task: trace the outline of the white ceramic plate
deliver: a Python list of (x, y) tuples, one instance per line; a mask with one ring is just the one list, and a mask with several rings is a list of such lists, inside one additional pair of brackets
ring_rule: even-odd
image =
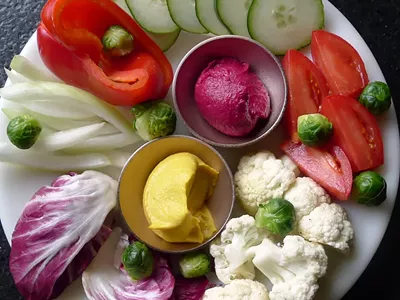
[[(355, 230), (354, 252), (348, 258), (335, 253), (328, 253), (330, 261), (329, 262), (328, 273), (320, 282), (320, 289), (315, 300), (337, 300), (343, 297), (360, 276), (372, 258), (382, 239), (391, 215), (397, 191), (399, 176), (399, 138), (398, 125), (393, 104), (388, 113), (381, 118), (380, 123), (384, 141), (386, 165), (380, 171), (386, 179), (388, 187), (387, 201), (378, 208), (369, 208), (355, 204), (350, 201), (343, 203)], [(30, 199), (31, 195), (43, 185), (49, 184), (57, 174), (24, 169), (0, 163), (0, 215), (2, 224), (7, 237), (10, 242), (13, 230), (26, 202)], [(326, 16), (326, 29), (339, 35), (350, 42), (358, 51), (364, 60), (371, 81), (379, 80), (384, 82), (384, 77), (373, 55), (359, 34), (347, 19), (328, 1), (324, 1)], [(182, 33), (175, 45), (166, 53), (175, 69), (183, 56), (195, 45), (210, 36)], [(21, 53), (38, 64), (43, 65), (38, 53), (36, 41), (36, 34), (34, 34)], [(277, 129), (262, 145), (259, 144), (251, 147), (268, 149), (276, 151), (282, 136), (281, 130)], [(68, 288), (62, 299), (86, 299), (79, 280)], [(252, 149), (231, 150), (221, 149), (221, 153), (226, 157), (230, 165), (234, 170), (240, 155)], [(4, 115), (0, 113), (0, 141), (6, 141), (5, 129), (7, 121)], [(189, 134), (180, 121), (177, 132), (181, 134)], [(6, 102), (2, 101), (0, 106), (6, 106)], [(309, 54), (309, 49), (304, 49), (305, 53)]]

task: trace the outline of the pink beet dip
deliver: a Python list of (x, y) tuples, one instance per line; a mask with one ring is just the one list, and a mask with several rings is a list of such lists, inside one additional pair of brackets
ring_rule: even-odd
[(221, 58), (213, 61), (203, 70), (196, 83), (195, 88), (195, 100), (200, 111), (207, 122), (213, 127), (224, 134), (232, 136), (244, 136), (250, 133), (255, 127), (260, 119), (267, 119), (271, 112), (269, 95), (267, 90), (263, 83), (257, 75), (250, 70), (249, 64), (237, 60), (233, 58)]

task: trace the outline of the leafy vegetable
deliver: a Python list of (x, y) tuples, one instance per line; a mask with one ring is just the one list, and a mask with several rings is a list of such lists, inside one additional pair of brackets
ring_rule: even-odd
[(284, 236), (291, 232), (294, 228), (296, 221), (295, 213), (295, 209), (292, 203), (283, 199), (277, 198), (271, 200), (265, 204), (261, 204), (259, 208), (255, 217), (257, 227), (265, 227), (271, 232), (280, 236)]
[(163, 137), (171, 134), (175, 131), (176, 125), (176, 115), (173, 109), (170, 105), (163, 101), (154, 101), (152, 102), (148, 102), (134, 106), (131, 111), (134, 116), (133, 127), (142, 138), (147, 141), (157, 138)]
[(106, 31), (102, 39), (102, 43), (105, 50), (109, 52), (113, 56), (124, 56), (132, 52), (134, 47), (133, 42), (134, 44), (134, 39), (132, 35), (125, 29), (118, 25), (111, 25)]
[(154, 261), (151, 251), (147, 247), (147, 246), (140, 242), (136, 241), (131, 244), (127, 247), (122, 255), (122, 262), (126, 271), (127, 271), (130, 277), (134, 280), (140, 280), (148, 277), (152, 274)]
[(107, 155), (98, 153), (67, 155), (45, 153), (46, 155), (39, 151), (35, 151), (32, 149), (28, 151), (20, 150), (7, 143), (2, 143), (0, 146), (0, 161), (32, 168), (51, 171), (82, 171), (110, 166), (112, 163)]
[(319, 146), (327, 142), (332, 135), (333, 131), (333, 127), (331, 122), (324, 116), (318, 113), (314, 114), (303, 115), (299, 116), (298, 121), (298, 135), (303, 144), (307, 146)]
[(47, 70), (39, 67), (29, 60), (23, 56), (19, 55), (15, 55), (10, 64), (11, 69), (20, 74), (26, 78), (33, 81), (41, 81), (58, 82), (62, 81), (56, 77), (51, 73)]
[(154, 256), (154, 271), (151, 277), (144, 280), (134, 281), (131, 279), (125, 270), (120, 268), (121, 260), (121, 255), (125, 248), (129, 246), (128, 236), (121, 233), (121, 229), (116, 228), (100, 250), (98, 254), (83, 274), (82, 279), (83, 286), (87, 297), (91, 300), (105, 299), (110, 300), (168, 300), (171, 296), (174, 288), (175, 280), (165, 259), (158, 256)]
[(383, 203), (386, 199), (387, 195), (387, 185), (385, 179), (379, 174), (373, 171), (367, 171), (361, 173), (354, 178), (353, 185), (352, 196), (358, 203), (363, 204), (367, 206), (378, 206)]
[(190, 279), (178, 278), (175, 279), (175, 285), (173, 295), (170, 300), (198, 300), (202, 298), (209, 284), (208, 277), (203, 276), (199, 277)]
[(180, 259), (179, 264), (181, 274), (186, 278), (191, 278), (198, 277), (202, 276), (206, 274), (210, 271), (210, 258), (206, 253), (202, 252), (197, 252), (187, 254)]
[(7, 127), (7, 133), (8, 137), (12, 144), (14, 144), (17, 148), (22, 149), (29, 149), (34, 145), (38, 138), (42, 130), (40, 123), (36, 119), (29, 115), (23, 115), (11, 119)]
[[(108, 176), (94, 171), (87, 171), (79, 175), (75, 173), (61, 176), (52, 182), (51, 186), (45, 186), (38, 190), (32, 198), (26, 205), (23, 212), (16, 225), (12, 238), (12, 244), (10, 256), (10, 270), (17, 287), (25, 299), (32, 300), (43, 300), (50, 299), (64, 289), (66, 284), (75, 279), (87, 266), (95, 254), (94, 250), (98, 249), (104, 239), (110, 231), (103, 231), (99, 232), (106, 217), (116, 204), (117, 182)], [(86, 243), (92, 241), (94, 249)]]
[(383, 82), (376, 81), (368, 84), (364, 89), (359, 98), (359, 102), (365, 106), (371, 113), (375, 115), (379, 115), (383, 113), (389, 109), (391, 105), (391, 93), (388, 85)]
[(135, 136), (129, 123), (117, 109), (91, 94), (85, 91), (75, 87), (60, 83), (37, 81), (39, 82), (29, 82), (14, 84), (8, 87), (0, 89), (0, 96), (1, 96), (8, 100), (23, 104), (28, 99), (31, 101), (52, 100), (56, 103), (71, 103), (69, 104), (78, 103), (87, 107), (86, 109), (102, 119), (113, 125), (122, 132)]
[(14, 70), (9, 70), (5, 68), (4, 69), (4, 70), (8, 78), (13, 84), (18, 83), (27, 82), (32, 81), (22, 75), (18, 73)]

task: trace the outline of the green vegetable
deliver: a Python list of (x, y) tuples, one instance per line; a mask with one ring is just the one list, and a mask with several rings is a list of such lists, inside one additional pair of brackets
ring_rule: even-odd
[(327, 142), (331, 136), (333, 132), (333, 128), (332, 124), (326, 117), (322, 115), (317, 113), (318, 114), (313, 114), (303, 115), (298, 117), (298, 135), (303, 144), (310, 146), (319, 146)]
[(154, 260), (151, 251), (147, 247), (147, 246), (140, 242), (136, 241), (128, 246), (124, 251), (122, 255), (122, 262), (126, 271), (127, 271), (131, 278), (135, 280), (140, 280), (150, 276), (153, 270)]
[(134, 117), (133, 127), (142, 138), (147, 141), (157, 138), (166, 136), (171, 134), (175, 131), (176, 125), (176, 115), (173, 109), (170, 105), (163, 101), (154, 101), (137, 105), (131, 109)]
[(22, 149), (29, 149), (34, 145), (38, 138), (41, 132), (42, 128), (40, 124), (36, 119), (29, 115), (23, 115), (11, 119), (7, 127), (7, 133), (8, 137), (12, 144), (14, 144), (17, 148)]
[(367, 206), (378, 206), (386, 200), (387, 186), (385, 179), (379, 174), (375, 172), (371, 171), (367, 171), (359, 174), (354, 180), (353, 185), (352, 196), (358, 203), (363, 204)]
[(295, 209), (291, 202), (280, 198), (275, 198), (277, 199), (272, 199), (265, 204), (260, 205), (255, 217), (257, 227), (264, 227), (268, 229), (271, 233), (276, 234), (280, 236), (284, 236), (293, 230), (296, 222)]
[(186, 278), (191, 278), (198, 277), (202, 276), (206, 274), (210, 271), (210, 260), (209, 256), (205, 253), (201, 252), (193, 252), (195, 253), (190, 253), (181, 258), (179, 262), (180, 271), (182, 275)]
[(372, 114), (377, 115), (381, 114), (389, 109), (391, 104), (391, 93), (389, 88), (387, 84), (382, 82), (376, 81), (377, 82), (372, 82), (367, 85), (361, 94), (359, 98), (359, 102), (367, 108)]
[(132, 35), (125, 29), (117, 25), (113, 25), (108, 28), (105, 33), (102, 39), (102, 43), (105, 50), (109, 52), (113, 56), (123, 56), (127, 55), (133, 51), (134, 45), (134, 39)]

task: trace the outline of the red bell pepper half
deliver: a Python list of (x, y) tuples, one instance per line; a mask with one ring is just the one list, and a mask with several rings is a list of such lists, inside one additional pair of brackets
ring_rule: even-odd
[[(111, 0), (49, 0), (45, 5), (42, 11), (40, 24), (37, 33), (37, 38), (40, 56), (48, 69), (65, 82), (88, 91), (113, 105), (132, 106), (150, 99), (164, 98), (167, 93), (172, 81), (173, 75), (172, 67), (162, 51), (129, 15), (122, 10)], [(103, 48), (101, 40), (106, 30), (113, 25), (119, 25), (128, 31), (134, 38), (134, 49), (130, 54), (120, 57), (110, 56)]]

